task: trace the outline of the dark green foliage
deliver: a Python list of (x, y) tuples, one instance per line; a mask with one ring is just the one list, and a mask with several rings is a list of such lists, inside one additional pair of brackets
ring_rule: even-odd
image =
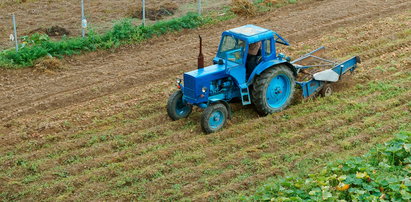
[(352, 201), (370, 201), (385, 200), (394, 201), (411, 200), (411, 132), (406, 132), (396, 135), (395, 139), (383, 145), (378, 145), (368, 153), (361, 157), (352, 158), (347, 161), (339, 161), (332, 163), (326, 167), (319, 173), (306, 175), (302, 178), (296, 177), (280, 178), (260, 188), (254, 196), (248, 197), (244, 197), (243, 200), (262, 201), (335, 201), (339, 200)]
[(79, 54), (83, 51), (92, 51), (98, 49), (104, 49), (115, 48), (123, 44), (134, 42), (139, 42), (151, 38), (151, 37), (165, 34), (169, 32), (179, 31), (183, 29), (193, 29), (212, 21), (211, 17), (202, 17), (193, 13), (189, 13), (185, 16), (166, 21), (160, 21), (152, 25), (146, 26), (136, 26), (132, 24), (131, 20), (127, 19), (115, 24), (111, 30), (104, 34), (96, 34), (95, 32), (91, 31), (86, 38), (77, 37), (73, 38), (64, 38), (59, 41), (51, 41), (47, 35), (35, 34), (31, 36), (23, 37), (24, 42), (21, 46), (19, 52), (11, 49), (0, 52), (0, 67), (11, 68), (33, 66), (36, 60), (45, 56), (50, 55), (54, 57), (60, 57)]

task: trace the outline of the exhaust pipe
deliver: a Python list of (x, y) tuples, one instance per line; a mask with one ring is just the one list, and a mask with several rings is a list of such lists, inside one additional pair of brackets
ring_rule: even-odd
[(199, 34), (200, 44), (200, 52), (198, 58), (198, 69), (200, 69), (204, 68), (204, 56), (202, 50), (202, 38)]

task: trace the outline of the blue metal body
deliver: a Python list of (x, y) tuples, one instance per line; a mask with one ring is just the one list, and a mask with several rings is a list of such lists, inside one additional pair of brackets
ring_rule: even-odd
[[(221, 101), (227, 102), (235, 98), (242, 98), (247, 97), (248, 100), (242, 99), (244, 105), (251, 104), (248, 87), (252, 84), (254, 78), (268, 68), (276, 65), (285, 63), (290, 66), (292, 66), (285, 58), (276, 54), (276, 43), (287, 45), (290, 44), (276, 33), (270, 30), (252, 25), (247, 25), (223, 32), (222, 37), (217, 55), (213, 60), (214, 64), (204, 68), (191, 71), (184, 74), (183, 99), (189, 104), (197, 105), (202, 108), (206, 108), (209, 104)], [(249, 45), (258, 42), (262, 42), (262, 56), (261, 61), (248, 78), (246, 78), (246, 67), (245, 67)], [(218, 55), (221, 51), (221, 45), (225, 36), (231, 36), (244, 42), (244, 48), (226, 52), (226, 55)], [(237, 52), (242, 55), (239, 59), (229, 58), (229, 55)], [(269, 54), (266, 50), (270, 50)]]

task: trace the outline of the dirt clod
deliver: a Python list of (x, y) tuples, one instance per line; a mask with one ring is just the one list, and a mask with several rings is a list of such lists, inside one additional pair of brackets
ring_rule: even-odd
[(50, 28), (46, 29), (46, 34), (49, 36), (61, 36), (68, 35), (71, 33), (68, 30), (62, 27), (58, 26), (53, 26)]

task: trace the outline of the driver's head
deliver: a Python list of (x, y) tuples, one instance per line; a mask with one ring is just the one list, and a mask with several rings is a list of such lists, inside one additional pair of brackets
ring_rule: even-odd
[(261, 46), (261, 42), (257, 42), (249, 45), (249, 49), (248, 54), (253, 55), (257, 55), (259, 50)]

